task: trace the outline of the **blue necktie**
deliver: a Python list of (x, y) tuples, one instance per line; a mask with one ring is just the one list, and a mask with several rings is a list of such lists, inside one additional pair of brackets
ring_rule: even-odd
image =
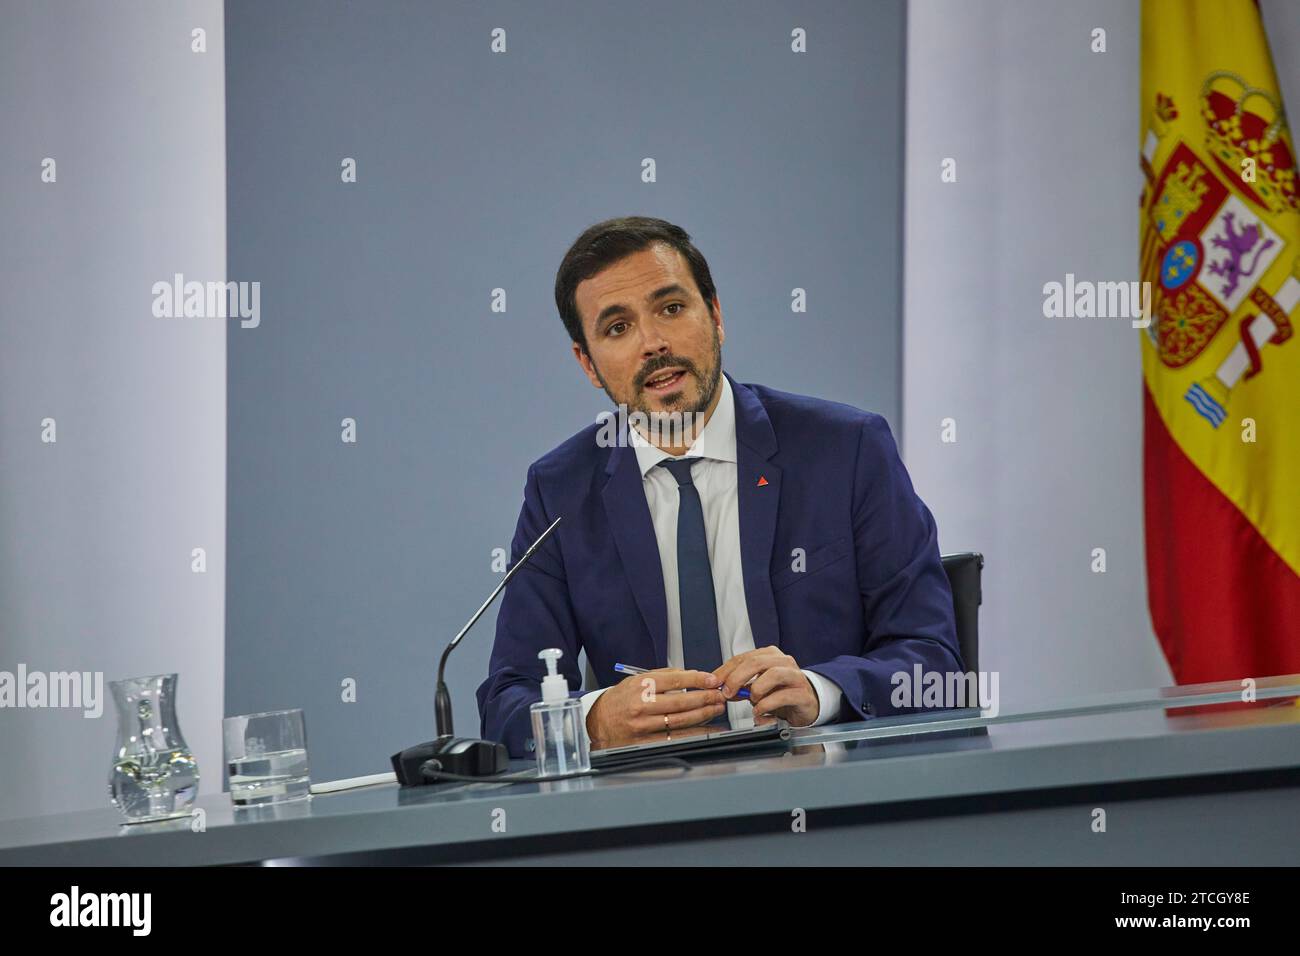
[[(691, 467), (699, 458), (683, 459), (668, 459), (658, 463), (669, 471), (677, 481), (679, 493), (679, 506), (677, 528), (677, 561), (683, 658), (684, 669), (711, 672), (722, 664), (716, 603), (701, 500), (691, 477)], [(714, 722), (729, 726), (728, 716), (725, 710)]]

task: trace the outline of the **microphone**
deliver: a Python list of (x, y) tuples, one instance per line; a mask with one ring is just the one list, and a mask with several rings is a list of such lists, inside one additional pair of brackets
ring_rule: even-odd
[(429, 764), (431, 769), (459, 776), (492, 776), (506, 771), (509, 758), (507, 747), (498, 742), (472, 738), (459, 738), (454, 735), (451, 699), (444, 677), (448, 657), (509, 582), (562, 520), (558, 516), (529, 548), (445, 649), (439, 663), (435, 701), (436, 728), (438, 736), (435, 740), (407, 748), (392, 756), (391, 761), (396, 776), (401, 786), (417, 786), (432, 783), (424, 778), (424, 765)]

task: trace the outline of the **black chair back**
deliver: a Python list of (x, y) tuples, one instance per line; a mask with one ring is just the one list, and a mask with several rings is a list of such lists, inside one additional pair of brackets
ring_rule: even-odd
[(981, 576), (984, 560), (983, 555), (976, 551), (941, 555), (942, 564), (949, 580), (953, 598), (957, 637), (965, 671), (978, 672), (978, 611), (982, 601)]

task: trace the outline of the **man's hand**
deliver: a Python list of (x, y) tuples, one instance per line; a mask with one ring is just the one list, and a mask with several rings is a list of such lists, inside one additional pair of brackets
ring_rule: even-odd
[(598, 749), (666, 739), (669, 733), (674, 737), (693, 735), (687, 728), (707, 723), (726, 711), (726, 702), (716, 687), (721, 682), (709, 672), (664, 668), (629, 676), (597, 697), (587, 716), (587, 730), (593, 749)]
[(820, 714), (820, 703), (815, 689), (794, 658), (769, 645), (734, 656), (713, 672), (725, 697), (730, 700), (752, 679), (748, 686), (756, 723), (768, 723), (762, 716), (768, 714), (785, 719), (794, 727), (810, 726)]

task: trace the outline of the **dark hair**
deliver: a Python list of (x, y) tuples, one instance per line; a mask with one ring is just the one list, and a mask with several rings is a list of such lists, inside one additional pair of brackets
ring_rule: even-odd
[(569, 336), (587, 352), (587, 339), (576, 304), (576, 288), (582, 282), (627, 256), (645, 249), (654, 243), (665, 243), (678, 251), (688, 263), (697, 286), (712, 316), (716, 291), (707, 262), (683, 229), (662, 219), (637, 216), (610, 219), (591, 226), (583, 232), (567, 251), (558, 270), (555, 285), (555, 301)]

